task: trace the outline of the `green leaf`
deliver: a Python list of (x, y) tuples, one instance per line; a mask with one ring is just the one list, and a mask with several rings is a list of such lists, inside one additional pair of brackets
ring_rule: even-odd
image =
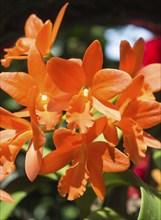
[(15, 208), (20, 201), (27, 195), (27, 192), (23, 191), (19, 191), (12, 194), (13, 199), (14, 197), (15, 203), (9, 203), (1, 201), (0, 202), (0, 211), (1, 209), (0, 219), (6, 220)]
[(132, 186), (138, 188), (140, 187), (141, 193), (141, 204), (138, 220), (157, 220), (161, 219), (161, 194), (154, 188), (153, 188), (149, 185), (148, 185), (144, 182), (134, 173), (130, 170), (120, 173), (107, 173), (104, 175), (105, 179), (105, 184), (107, 189), (109, 190), (109, 187), (124, 185), (128, 186)]
[(28, 194), (37, 189), (41, 189), (39, 188), (44, 187), (50, 182), (52, 181), (57, 177), (49, 176), (50, 177), (43, 176), (39, 176), (32, 182), (31, 182), (27, 179), (28, 178), (24, 176), (22, 177), (17, 178), (10, 183), (4, 190), (11, 194), (15, 201), (15, 203), (11, 203), (0, 201), (0, 220), (6, 220), (10, 215), (15, 208), (21, 200), (25, 198)]
[(159, 150), (154, 150), (153, 153), (152, 158), (153, 156), (153, 160), (156, 166), (161, 170), (161, 151)]
[(138, 177), (134, 174), (132, 170), (128, 170), (124, 172), (114, 173), (105, 173), (104, 176), (104, 181), (107, 188), (107, 189), (112, 186), (112, 187), (117, 186), (123, 185), (130, 186), (138, 187), (140, 186)]
[(103, 208), (92, 213), (91, 213), (89, 217), (84, 219), (85, 220), (127, 220), (118, 214), (118, 213), (111, 209), (107, 207), (106, 207), (104, 208)]
[(93, 190), (92, 187), (88, 186), (84, 195), (76, 200), (76, 203), (80, 211), (80, 213), (81, 219), (82, 219), (89, 215), (90, 214), (90, 210), (91, 206), (96, 198), (96, 195)]
[(144, 219), (151, 220), (157, 220), (161, 219), (161, 194), (157, 193), (154, 190), (144, 183), (141, 187), (141, 206), (138, 218), (137, 220), (146, 220)]

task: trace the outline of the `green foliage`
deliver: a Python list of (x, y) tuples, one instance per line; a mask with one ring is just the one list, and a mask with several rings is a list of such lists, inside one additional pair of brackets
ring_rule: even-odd
[(0, 219), (3, 220), (7, 219), (10, 215), (21, 200), (26, 196), (27, 196), (27, 192), (23, 191), (18, 191), (12, 194), (13, 198), (14, 196), (15, 203), (8, 203), (0, 201), (0, 208), (1, 210)]
[(153, 160), (155, 164), (155, 166), (161, 170), (161, 151), (159, 150), (153, 150)]
[[(159, 193), (153, 188), (149, 186), (145, 183), (137, 176), (131, 171), (128, 171), (120, 173), (108, 173), (104, 175), (105, 183), (107, 193), (112, 188), (118, 186), (133, 186), (141, 189), (141, 205), (139, 214), (137, 220), (143, 220), (147, 219), (152, 220), (160, 219), (161, 214), (160, 210), (161, 204), (161, 194)], [(89, 186), (84, 196), (76, 200), (76, 207), (74, 203), (70, 203), (62, 206), (62, 219), (77, 219), (80, 214), (80, 219), (89, 220), (118, 220), (116, 219), (123, 220), (127, 217), (122, 216), (114, 210), (108, 207), (104, 206), (100, 200), (100, 206), (102, 207), (95, 211), (91, 211), (91, 206), (95, 203), (96, 197), (90, 186)], [(17, 179), (12, 181), (11, 186), (12, 184), (12, 190), (11, 195), (15, 198), (15, 203), (13, 204), (1, 202), (0, 204), (1, 210), (1, 219), (7, 220), (11, 214), (16, 208), (16, 206), (19, 206), (20, 202), (27, 198), (30, 193), (36, 191), (34, 190), (42, 189), (46, 191), (51, 183), (57, 184), (57, 180), (59, 179), (59, 174), (52, 175), (40, 176), (32, 183), (27, 180), (27, 178), (23, 177)], [(41, 204), (39, 204), (36, 209), (39, 214), (41, 209)], [(60, 198), (56, 201), (61, 204), (62, 202)], [(8, 186), (7, 189), (11, 190), (11, 187)]]
[(141, 190), (142, 201), (140, 210), (138, 218), (138, 220), (143, 220), (147, 219), (152, 220), (159, 220), (161, 217), (161, 194), (159, 194), (155, 191), (149, 187), (144, 183), (142, 183)]
[(92, 213), (91, 214), (88, 218), (84, 219), (87, 220), (119, 220), (117, 219), (122, 220), (126, 220), (126, 219), (122, 217), (117, 213), (113, 210), (107, 207), (103, 208)]

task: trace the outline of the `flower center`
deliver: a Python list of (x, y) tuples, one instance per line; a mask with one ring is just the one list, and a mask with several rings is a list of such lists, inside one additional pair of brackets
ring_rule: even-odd
[(50, 97), (48, 95), (44, 94), (39, 94), (39, 96), (37, 100), (37, 106), (38, 110), (42, 110), (45, 109), (50, 100)]
[(41, 100), (43, 101), (47, 101), (48, 100), (48, 96), (46, 95), (41, 95)]
[(89, 93), (89, 89), (85, 88), (83, 91), (83, 95), (86, 97), (87, 97)]

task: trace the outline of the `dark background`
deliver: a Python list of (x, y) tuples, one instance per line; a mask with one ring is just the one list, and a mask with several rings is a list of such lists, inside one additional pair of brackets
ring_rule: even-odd
[[(107, 27), (113, 25), (135, 24), (141, 26), (146, 27), (150, 30), (159, 35), (161, 31), (161, 15), (160, 11), (161, 7), (161, 0), (146, 1), (148, 0), (137, 0), (133, 1), (129, 0), (69, 0), (69, 5), (67, 10), (65, 14), (65, 18), (62, 24), (62, 29), (70, 29), (74, 25), (82, 24), (86, 26), (97, 25), (102, 25)], [(0, 0), (0, 44), (2, 50), (2, 45), (5, 46), (14, 41), (22, 32), (24, 24), (27, 18), (31, 13), (36, 13), (44, 22), (48, 19), (54, 20), (57, 14), (60, 9), (67, 1), (61, 0)]]

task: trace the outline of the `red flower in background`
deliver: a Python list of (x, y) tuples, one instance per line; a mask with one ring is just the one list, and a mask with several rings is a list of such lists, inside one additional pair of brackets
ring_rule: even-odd
[(143, 65), (145, 66), (149, 64), (156, 63), (161, 63), (161, 37), (157, 37), (149, 41), (145, 42), (145, 53), (143, 61)]

